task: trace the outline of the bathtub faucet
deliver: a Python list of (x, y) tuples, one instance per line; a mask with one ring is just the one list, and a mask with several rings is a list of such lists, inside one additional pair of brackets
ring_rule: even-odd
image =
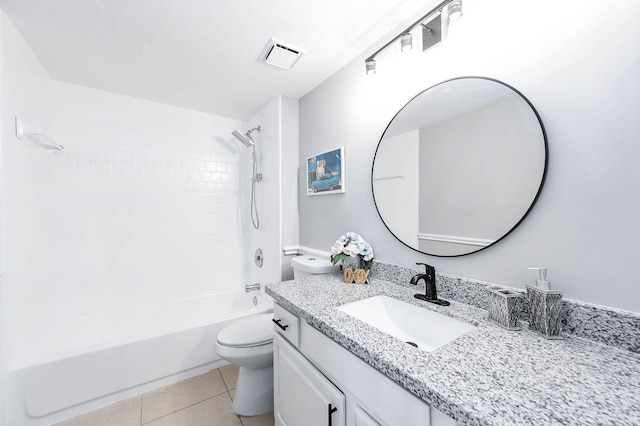
[(245, 285), (245, 292), (247, 293), (251, 291), (259, 291), (261, 287), (260, 283), (255, 283), (253, 284), (249, 284)]

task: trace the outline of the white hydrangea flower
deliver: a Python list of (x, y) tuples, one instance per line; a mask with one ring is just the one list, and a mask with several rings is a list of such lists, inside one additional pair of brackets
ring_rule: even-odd
[(337, 240), (333, 246), (331, 248), (331, 252), (334, 256), (335, 255), (343, 253), (344, 249), (344, 244), (339, 240)]
[(358, 256), (360, 254), (359, 251), (358, 245), (353, 243), (351, 243), (344, 248), (344, 253), (352, 257)]

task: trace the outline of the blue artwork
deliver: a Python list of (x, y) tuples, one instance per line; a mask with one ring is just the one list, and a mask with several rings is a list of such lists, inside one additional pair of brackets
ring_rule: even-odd
[(307, 195), (318, 195), (334, 193), (344, 193), (344, 148), (343, 147), (307, 158)]

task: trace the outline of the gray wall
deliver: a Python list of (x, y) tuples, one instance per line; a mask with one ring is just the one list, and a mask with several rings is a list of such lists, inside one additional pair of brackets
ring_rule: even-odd
[[(578, 1), (524, 0), (515, 5), (507, 0), (466, 0), (463, 18), (454, 37), (429, 51), (402, 56), (393, 49), (378, 58), (378, 74), (366, 77), (362, 61), (377, 45), (300, 100), (300, 166), (312, 154), (345, 145), (347, 193), (322, 197), (307, 197), (303, 186), (299, 186), (300, 244), (327, 251), (337, 237), (347, 231), (359, 232), (373, 245), (377, 259), (410, 266), (419, 261), (433, 264), (438, 271), (519, 287), (536, 279), (526, 266), (547, 266), (554, 287), (565, 291), (565, 297), (640, 312), (639, 278), (634, 266), (639, 254), (640, 224), (640, 146), (637, 128), (640, 106), (640, 3), (635, 0), (617, 0), (615, 9), (604, 3)], [(546, 185), (535, 208), (521, 226), (500, 243), (476, 254), (457, 258), (430, 257), (410, 250), (390, 235), (377, 215), (370, 190), (371, 164), (379, 138), (396, 111), (417, 93), (441, 81), (463, 75), (479, 75), (499, 79), (521, 91), (536, 107), (546, 128), (549, 144), (549, 167)], [(298, 182), (305, 182), (303, 167)]]

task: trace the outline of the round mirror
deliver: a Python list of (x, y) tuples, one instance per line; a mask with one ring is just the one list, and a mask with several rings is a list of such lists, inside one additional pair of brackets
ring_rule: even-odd
[(533, 206), (543, 185), (547, 167), (547, 142), (542, 122), (530, 102), (515, 89), (497, 80), (480, 77), (464, 77), (445, 81), (420, 93), (402, 108), (389, 123), (378, 144), (372, 168), (372, 189), (378, 213), (389, 231), (404, 244), (417, 251), (434, 256), (460, 256), (476, 252), (494, 244), (512, 231), (526, 216)]

